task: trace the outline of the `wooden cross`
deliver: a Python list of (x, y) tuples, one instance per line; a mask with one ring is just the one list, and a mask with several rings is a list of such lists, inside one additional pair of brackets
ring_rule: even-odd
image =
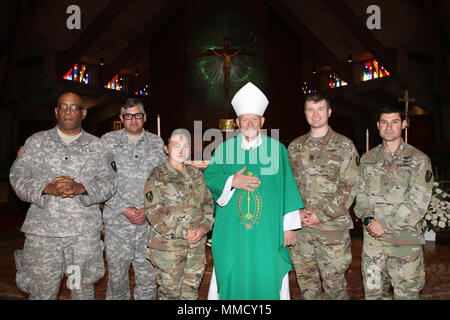
[(401, 102), (405, 102), (405, 117), (407, 124), (405, 130), (405, 143), (408, 143), (408, 136), (409, 118), (409, 102), (415, 102), (415, 98), (409, 98), (409, 93), (407, 89), (406, 88), (403, 98), (398, 98), (398, 101)]

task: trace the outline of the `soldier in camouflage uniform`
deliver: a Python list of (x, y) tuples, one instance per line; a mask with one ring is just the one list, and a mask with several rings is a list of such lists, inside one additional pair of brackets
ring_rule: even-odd
[(135, 278), (134, 299), (139, 300), (145, 300), (154, 299), (156, 294), (156, 285), (153, 267), (147, 257), (147, 243), (149, 232), (149, 225), (145, 216), (143, 191), (146, 179), (154, 167), (158, 166), (168, 158), (163, 149), (164, 144), (161, 138), (154, 134), (144, 131), (143, 126), (146, 121), (146, 114), (142, 102), (137, 99), (133, 98), (127, 100), (120, 112), (120, 118), (124, 126), (122, 130), (107, 133), (102, 138), (109, 150), (113, 153), (118, 172), (118, 186), (116, 194), (105, 204), (103, 219), (105, 227), (105, 242), (108, 267), (108, 282), (106, 300), (130, 300), (129, 273), (130, 264), (132, 264)]
[(103, 243), (100, 238), (100, 232), (102, 228), (101, 212), (98, 204), (105, 201), (113, 195), (116, 189), (116, 177), (112, 154), (108, 152), (100, 139), (82, 130), (81, 123), (87, 112), (83, 107), (83, 102), (80, 96), (74, 93), (64, 93), (58, 98), (55, 113), (58, 123), (55, 128), (37, 133), (28, 138), (24, 146), (20, 149), (17, 158), (10, 169), (10, 182), (19, 198), (31, 204), (21, 231), (25, 233), (24, 249), (14, 252), (17, 268), (16, 283), (21, 290), (29, 293), (29, 299), (57, 299), (64, 272), (69, 278), (68, 285), (71, 290), (72, 299), (94, 299), (94, 283), (104, 276)]
[[(310, 132), (292, 141), (288, 148), (288, 152), (293, 172), (306, 208), (301, 210), (302, 229), (298, 230), (296, 245), (290, 248), (291, 259), (297, 274), (297, 279), (303, 299), (349, 299), (346, 287), (345, 272), (350, 265), (352, 257), (349, 230), (354, 227), (348, 211), (354, 199), (356, 192), (356, 183), (359, 173), (359, 158), (358, 153), (351, 140), (335, 132), (328, 125), (328, 119), (332, 113), (328, 99), (319, 93), (315, 93), (308, 96), (305, 103), (305, 117), (311, 128)], [(322, 286), (324, 293), (322, 296)]]
[(425, 243), (420, 223), (425, 214), (431, 198), (433, 178), (431, 163), (429, 159), (424, 153), (405, 143), (401, 137), (402, 130), (406, 127), (403, 111), (399, 107), (391, 106), (381, 110), (379, 120), (377, 124), (383, 142), (363, 155), (361, 162), (361, 174), (356, 201), (355, 213), (363, 221), (364, 229), (364, 240), (362, 254), (362, 269), (364, 290), (366, 299), (390, 299), (389, 290), (391, 283), (394, 287), (394, 299), (419, 299), (420, 290), (424, 287), (425, 279), (422, 245)]
[(145, 192), (145, 211), (150, 224), (150, 235), (148, 241), (150, 259), (155, 267), (156, 279), (159, 286), (158, 295), (160, 300), (198, 300), (198, 289), (205, 270), (206, 259), (205, 254), (206, 233), (212, 229), (213, 221), (213, 203), (210, 191), (206, 186), (202, 172), (194, 167), (184, 163), (189, 155), (190, 148), (188, 137), (176, 129), (164, 149), (169, 155), (168, 161), (153, 170), (146, 183)]

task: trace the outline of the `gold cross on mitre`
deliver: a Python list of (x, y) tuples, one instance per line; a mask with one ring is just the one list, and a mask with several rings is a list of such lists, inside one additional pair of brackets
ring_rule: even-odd
[(405, 102), (405, 117), (407, 124), (405, 130), (405, 143), (408, 143), (408, 136), (409, 118), (409, 102), (415, 102), (415, 98), (410, 98), (409, 95), (409, 91), (406, 89), (404, 93), (404, 97), (402, 98), (398, 98), (398, 101), (401, 102)]

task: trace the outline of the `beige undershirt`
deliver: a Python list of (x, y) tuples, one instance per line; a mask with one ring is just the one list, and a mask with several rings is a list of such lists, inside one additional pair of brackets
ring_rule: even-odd
[(62, 140), (65, 145), (68, 145), (79, 138), (81, 135), (81, 130), (79, 134), (72, 136), (73, 135), (68, 135), (64, 133), (57, 127), (57, 133)]
[(127, 133), (127, 135), (129, 142), (135, 145), (136, 145), (138, 141), (142, 138), (144, 134), (144, 130), (143, 130), (141, 135), (137, 136), (128, 135)]

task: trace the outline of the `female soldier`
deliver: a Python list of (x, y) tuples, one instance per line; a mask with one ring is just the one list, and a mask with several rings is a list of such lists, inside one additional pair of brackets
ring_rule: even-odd
[(164, 149), (168, 155), (168, 160), (154, 169), (148, 178), (145, 187), (145, 212), (150, 225), (150, 232), (148, 244), (149, 250), (149, 257), (155, 268), (156, 280), (159, 286), (158, 295), (160, 299), (176, 300), (183, 299), (193, 300), (198, 299), (198, 290), (205, 268), (206, 261), (205, 252), (206, 233), (212, 229), (213, 221), (213, 203), (210, 191), (207, 187), (202, 173), (199, 169), (184, 163), (189, 155), (190, 150), (189, 137), (181, 130), (174, 130)]

